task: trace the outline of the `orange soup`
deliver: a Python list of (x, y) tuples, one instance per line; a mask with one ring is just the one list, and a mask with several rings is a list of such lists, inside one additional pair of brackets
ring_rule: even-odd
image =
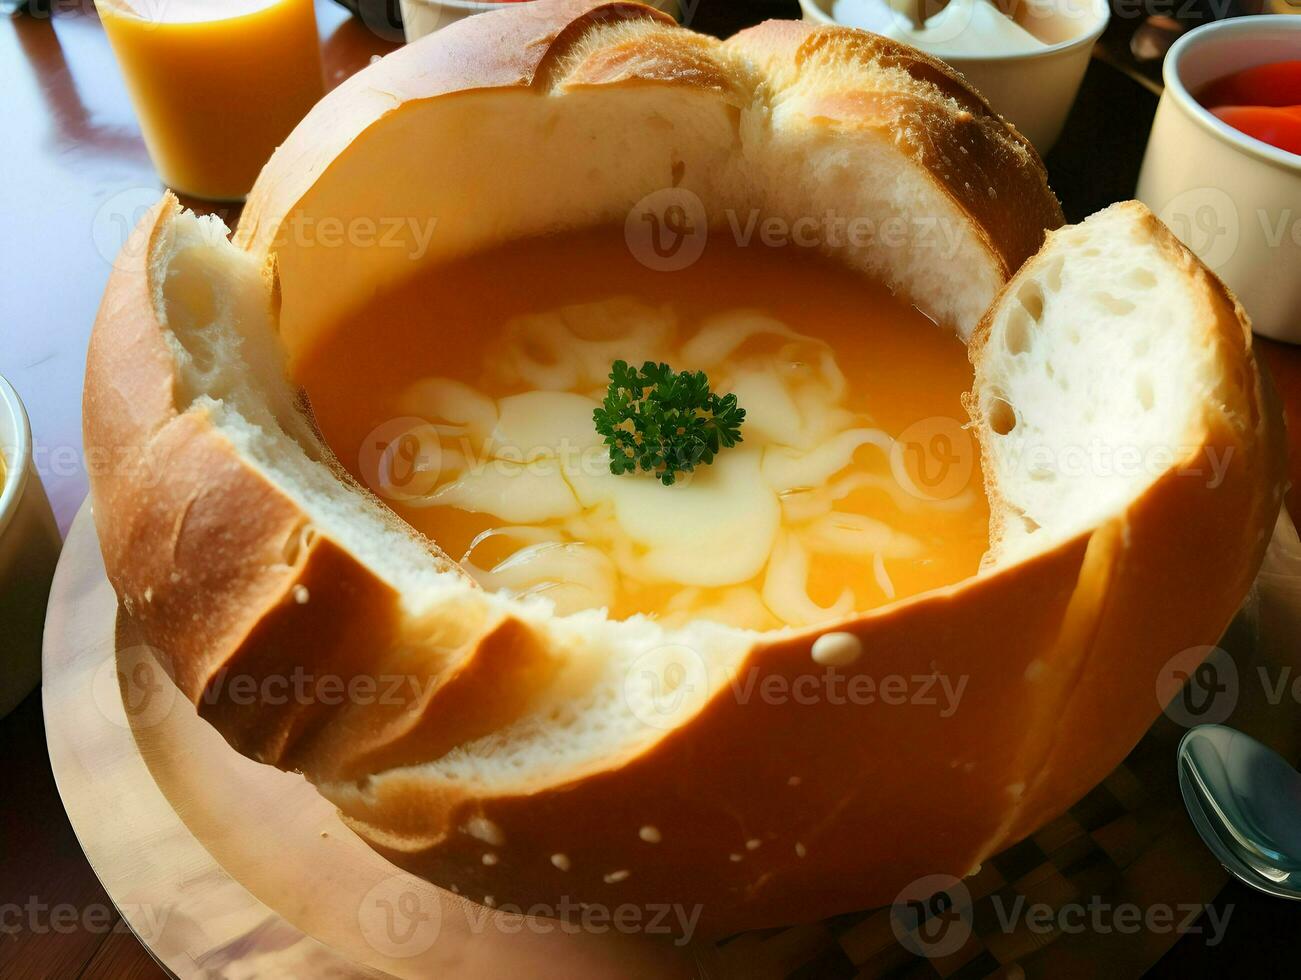
[[(647, 269), (630, 253), (619, 230), (601, 229), (520, 241), (424, 271), (346, 316), (294, 365), (324, 435), (349, 470), (488, 588), (551, 600), (560, 614), (601, 607), (620, 618), (641, 613), (672, 623), (703, 618), (756, 629), (825, 621), (960, 580), (976, 571), (988, 541), (988, 515), (977, 458), (960, 400), (972, 376), (963, 342), (882, 287), (827, 259), (799, 249), (745, 248), (715, 239), (689, 268), (669, 273)], [(746, 414), (739, 443), (669, 487), (649, 473), (611, 474), (607, 449), (592, 420), (617, 358), (639, 367), (645, 360), (707, 374), (713, 392), (734, 393)]]

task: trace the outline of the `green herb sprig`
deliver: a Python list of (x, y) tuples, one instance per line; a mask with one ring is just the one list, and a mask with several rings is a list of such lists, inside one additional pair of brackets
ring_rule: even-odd
[(610, 469), (615, 475), (640, 470), (654, 473), (665, 486), (674, 484), (679, 474), (712, 463), (719, 451), (743, 441), (739, 431), (746, 415), (733, 393), (720, 396), (711, 391), (705, 372), (673, 371), (667, 364), (648, 361), (638, 371), (620, 359), (613, 363), (604, 404), (593, 412), (595, 427), (610, 449)]

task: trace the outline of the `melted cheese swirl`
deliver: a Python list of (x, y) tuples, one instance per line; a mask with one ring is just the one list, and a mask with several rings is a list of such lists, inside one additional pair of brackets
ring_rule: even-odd
[[(650, 613), (671, 624), (701, 617), (756, 630), (830, 620), (896, 597), (889, 569), (893, 563), (925, 560), (929, 543), (898, 528), (893, 516), (921, 508), (958, 509), (972, 505), (973, 493), (938, 502), (915, 492), (893, 437), (847, 405), (850, 386), (831, 347), (755, 310), (736, 310), (707, 318), (687, 332), (671, 310), (620, 297), (510, 320), (476, 387), (444, 376), (422, 379), (401, 392), (396, 409), (425, 423), (408, 433), (426, 443), (421, 457), (437, 461), (418, 497), (404, 496), (405, 507), (428, 508), (430, 525), (466, 514), (489, 518), (491, 526), (475, 535), (459, 561), (483, 586), (512, 595), (547, 599), (558, 614), (603, 607), (615, 615)], [(705, 370), (715, 391), (734, 392), (747, 412), (742, 443), (668, 488), (646, 473), (614, 475), (591, 416), (603, 394), (611, 362), (666, 361), (676, 369)], [(811, 569), (830, 560), (853, 569), (830, 595), (815, 596), (810, 586)]]

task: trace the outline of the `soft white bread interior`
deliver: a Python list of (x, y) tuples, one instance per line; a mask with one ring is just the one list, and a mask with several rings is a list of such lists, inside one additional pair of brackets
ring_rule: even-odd
[[(266, 480), (286, 490), (309, 518), (309, 526), (322, 528), (399, 593), (414, 597), (417, 606), (442, 580), (425, 544), (415, 539), (407, 526), (362, 494), (320, 439), (305, 409), (301, 394), (288, 380), (284, 350), (277, 337), (265, 280), (257, 259), (227, 243), (228, 232), (219, 219), (185, 213), (161, 221), (150, 249), (151, 277), (162, 293), (153, 300), (165, 319), (165, 338), (175, 360), (175, 402), (177, 413), (205, 415), (244, 458), (261, 471)], [(170, 200), (163, 210), (175, 210)]]
[[(1279, 500), (1278, 421), (1252, 360), (1247, 322), (1223, 287), (1139, 204), (1124, 205), (1060, 233), (997, 294), (1060, 216), (1034, 153), (946, 68), (903, 47), (856, 32), (775, 23), (720, 44), (674, 27), (640, 6), (540, 2), (460, 23), (363, 71), (317, 107), (266, 168), (233, 244), (214, 221), (181, 213), (169, 196), (144, 221), (108, 288), (87, 358), (86, 445), (128, 447), (161, 463), (158, 481), (127, 472), (96, 473), (92, 487), (105, 564), (126, 612), (201, 711), (240, 752), (308, 775), (370, 843), (401, 865), (473, 897), (530, 905), (558, 900), (701, 906), (700, 930), (709, 935), (891, 901), (901, 885), (925, 872), (961, 873), (1065, 808), (1120, 760), (1157, 713), (1151, 676), (1173, 651), (1216, 639), (1251, 581)], [(324, 245), (322, 223), (437, 216), (422, 262), (434, 262), (521, 234), (620, 220), (644, 194), (674, 186), (696, 193), (715, 222), (732, 206), (795, 217), (824, 205), (871, 218), (952, 222), (957, 251), (939, 257), (915, 236), (899, 245), (825, 250), (896, 287), (972, 339), (974, 409), (994, 515), (990, 566), (973, 579), (838, 622), (760, 634), (703, 622), (672, 630), (642, 616), (614, 622), (598, 611), (557, 617), (545, 603), (489, 594), (346, 475), (318, 435), (284, 364), (371, 292), (411, 272), (409, 250)], [(754, 693), (764, 682), (916, 676), (963, 685), (961, 704), (773, 700)], [(1092, 442), (1169, 449), (1177, 455), (1138, 478), (1062, 468), (1024, 472), (1014, 438), (1057, 452)], [(230, 696), (232, 678), (272, 681), (296, 673), (403, 685), (385, 698), (244, 700)], [(810, 655), (824, 632), (849, 633), (861, 657), (830, 667)], [(1182, 464), (1215, 456), (1214, 482)], [(1170, 602), (1147, 607), (1159, 584)]]
[(1254, 401), (1239, 407), (1223, 388), (1237, 380), (1225, 370), (1242, 345), (1236, 326), (1225, 337), (1216, 291), (1207, 285), (1204, 272), (1176, 247), (1142, 207), (1132, 201), (1100, 212), (1084, 223), (1054, 231), (1043, 251), (1024, 267), (990, 313), (971, 349), (977, 374), (970, 409), (982, 420), (987, 480), (999, 505), (988, 560), (1008, 563), (1099, 524), (1173, 468), (1198, 469), (1197, 475), (1214, 482), (1221, 460), (1199, 458), (1207, 432), (1207, 410), (1229, 412), (1232, 426), (1251, 431), (1259, 425)]

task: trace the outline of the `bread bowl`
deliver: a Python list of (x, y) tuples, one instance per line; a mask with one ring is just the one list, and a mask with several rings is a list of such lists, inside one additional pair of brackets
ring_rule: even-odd
[[(373, 65), (319, 104), (262, 171), (232, 244), (217, 221), (184, 214), (168, 196), (143, 220), (109, 284), (91, 342), (84, 402), (87, 446), (128, 447), (159, 463), (157, 481), (126, 472), (95, 474), (92, 490), (101, 550), (122, 607), (188, 698), (239, 752), (308, 777), (361, 836), (396, 864), (479, 901), (548, 911), (572, 902), (695, 909), (695, 933), (709, 936), (886, 903), (921, 874), (963, 874), (1066, 808), (1117, 764), (1158, 713), (1154, 676), (1173, 652), (1216, 640), (1252, 580), (1282, 493), (1278, 412), (1252, 358), (1248, 321), (1229, 293), (1140, 204), (1124, 204), (1050, 235), (1062, 219), (1034, 150), (943, 65), (895, 43), (846, 29), (773, 22), (720, 42), (691, 34), (641, 5), (540, 1), (458, 23)], [(691, 192), (714, 223), (739, 206), (789, 218), (833, 208), (856, 215), (927, 217), (952, 229), (956, 246), (942, 262), (915, 241), (822, 248), (843, 265), (888, 284), (967, 341), (975, 379), (967, 402), (984, 463), (991, 517), (988, 555), (977, 574), (902, 599), (805, 625), (753, 631), (704, 618), (672, 626), (648, 616), (571, 612), (480, 587), (460, 564), (368, 493), (327, 447), (293, 375), (296, 363), (346, 311), (411, 275), (411, 253), (314, 237), (303, 230), (433, 214), (439, 222), (418, 262), (431, 270), (507, 240), (623, 221), (640, 200), (667, 187)], [(962, 703), (945, 715), (933, 700), (742, 699), (737, 684), (916, 677), (963, 681)], [(395, 697), (247, 697), (304, 671), (352, 683), (399, 677), (415, 682)], [(1159, 462), (1137, 471), (1075, 473), (1053, 462), (1093, 443), (1136, 448)]]

